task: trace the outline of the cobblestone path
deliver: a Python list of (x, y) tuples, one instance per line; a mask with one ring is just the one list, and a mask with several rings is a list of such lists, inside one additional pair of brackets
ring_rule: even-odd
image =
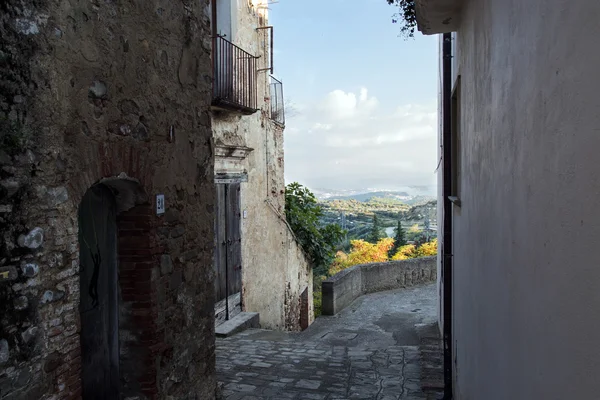
[(229, 338), (217, 340), (217, 372), (223, 398), (228, 400), (247, 399), (442, 399), (442, 356), (435, 322), (435, 287), (430, 285), (426, 287), (372, 294), (361, 298), (337, 316), (320, 318), (306, 331), (295, 334), (258, 330), (250, 330)]

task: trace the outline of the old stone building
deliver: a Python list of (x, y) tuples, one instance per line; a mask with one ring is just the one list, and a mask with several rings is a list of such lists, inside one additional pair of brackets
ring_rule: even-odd
[(148, 398), (201, 399), (214, 397), (214, 310), (213, 261), (215, 193), (210, 109), (212, 76), (210, 23), (208, 1), (139, 1), (7, 0), (0, 2), (0, 348), (0, 399)]
[(217, 322), (242, 310), (260, 313), (261, 326), (274, 329), (298, 330), (308, 326), (312, 320), (312, 271), (285, 220), (285, 196), (283, 144), (284, 116), (282, 83), (273, 77), (273, 27), (268, 25), (267, 0), (212, 0), (212, 11), (214, 44), (213, 59), (215, 71), (212, 123), (215, 158), (215, 180), (217, 187), (217, 243), (215, 265), (216, 270)]

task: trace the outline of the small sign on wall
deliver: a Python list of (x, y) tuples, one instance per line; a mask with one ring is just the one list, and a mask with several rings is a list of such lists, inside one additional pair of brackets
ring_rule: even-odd
[(246, 219), (247, 217), (247, 210), (243, 210), (243, 218)]
[(165, 213), (165, 199), (164, 194), (158, 194), (156, 197), (156, 211), (157, 215), (161, 215)]

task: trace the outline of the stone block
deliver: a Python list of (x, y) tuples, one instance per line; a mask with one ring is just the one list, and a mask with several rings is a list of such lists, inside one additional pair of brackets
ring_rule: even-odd
[(45, 291), (40, 300), (40, 304), (44, 304), (60, 300), (61, 299), (65, 296), (65, 292), (63, 291), (56, 291), (48, 290), (46, 291)]
[(20, 188), (20, 184), (16, 180), (8, 179), (6, 180), (0, 181), (0, 186), (2, 186), (6, 192), (6, 197), (10, 197), (9, 198), (13, 196), (17, 193)]
[(28, 308), (29, 302), (27, 296), (18, 296), (14, 301), (14, 308), (19, 311), (20, 311), (24, 310)]
[(18, 239), (18, 243), (20, 247), (26, 247), (32, 249), (36, 249), (42, 246), (44, 237), (44, 232), (42, 228), (38, 227), (32, 229), (29, 233), (20, 235)]
[(39, 273), (39, 268), (38, 264), (34, 263), (22, 263), (21, 268), (23, 275), (28, 278), (31, 278), (35, 276)]
[(54, 353), (49, 354), (45, 361), (44, 362), (44, 367), (43, 365), (44, 372), (49, 373), (55, 370), (62, 364), (62, 360), (63, 356), (59, 353), (58, 352), (54, 352)]
[(161, 263), (160, 267), (161, 275), (166, 275), (172, 273), (173, 269), (173, 265), (172, 260), (170, 255), (165, 254), (161, 256)]
[(69, 198), (67, 189), (63, 186), (49, 189), (47, 193), (48, 197), (48, 202), (50, 206), (56, 206), (66, 202)]
[(178, 225), (178, 226), (172, 229), (170, 233), (171, 238), (177, 238), (181, 237), (185, 233), (185, 229), (182, 225)]
[(243, 330), (251, 328), (260, 328), (260, 318), (258, 313), (248, 312), (241, 312), (233, 318), (221, 324), (215, 328), (215, 333), (217, 337), (227, 337), (243, 331)]
[(108, 90), (107, 86), (105, 82), (99, 80), (95, 80), (90, 86), (89, 89), (89, 93), (88, 91), (90, 97), (98, 99), (102, 99), (106, 98), (108, 94)]
[(29, 344), (36, 337), (38, 332), (38, 328), (34, 326), (32, 326), (25, 330), (21, 335), (23, 342)]
[(3, 339), (0, 339), (0, 365), (4, 364), (5, 363), (9, 360), (10, 351), (9, 346), (7, 340)]

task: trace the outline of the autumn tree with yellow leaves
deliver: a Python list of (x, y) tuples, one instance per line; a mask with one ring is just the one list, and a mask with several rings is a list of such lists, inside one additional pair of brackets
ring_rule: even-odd
[(351, 241), (352, 250), (347, 254), (341, 251), (337, 253), (333, 262), (329, 270), (329, 275), (333, 275), (345, 269), (354, 265), (400, 260), (422, 257), (433, 256), (437, 254), (437, 239), (419, 246), (412, 244), (401, 246), (393, 256), (389, 257), (388, 253), (394, 244), (393, 238), (384, 238), (374, 244), (361, 240), (355, 240)]

